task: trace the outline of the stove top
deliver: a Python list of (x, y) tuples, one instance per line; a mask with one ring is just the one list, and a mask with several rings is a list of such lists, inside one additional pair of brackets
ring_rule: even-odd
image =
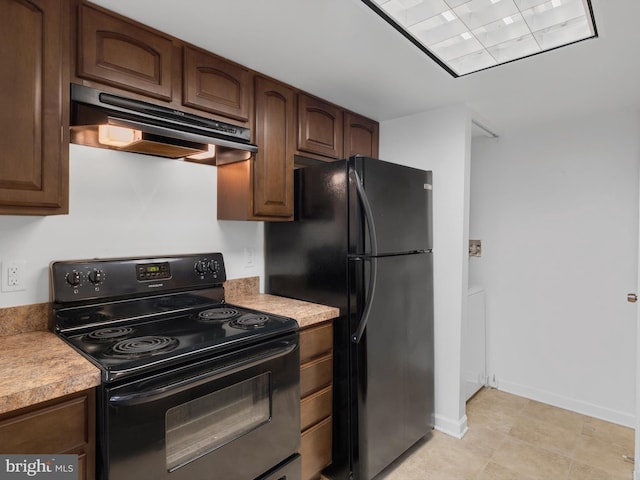
[[(55, 328), (57, 333), (101, 368), (105, 382), (140, 374), (146, 374), (207, 356), (220, 355), (298, 330), (298, 323), (293, 319), (224, 303), (224, 268), (220, 254), (209, 255), (153, 259), (128, 259), (57, 262), (52, 265), (52, 274)], [(151, 278), (145, 277), (148, 271), (160, 274)], [(215, 263), (216, 271), (213, 275), (209, 267)]]
[[(181, 361), (186, 357), (194, 358), (213, 353), (219, 354), (298, 329), (296, 320), (226, 304), (203, 307), (136, 320), (125, 319), (118, 324), (114, 322), (61, 331), (60, 335), (99, 365), (103, 370), (105, 380), (112, 380), (117, 377), (155, 369)], [(102, 318), (103, 312), (97, 311), (89, 314)], [(82, 318), (86, 315), (81, 312), (77, 312)]]

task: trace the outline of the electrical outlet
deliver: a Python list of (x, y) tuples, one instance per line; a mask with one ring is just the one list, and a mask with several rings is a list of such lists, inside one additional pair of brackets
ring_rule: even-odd
[(244, 250), (244, 264), (245, 268), (250, 268), (254, 266), (254, 254), (255, 256), (254, 248), (250, 247), (245, 247)]
[(26, 260), (14, 260), (12, 261), (7, 261), (2, 264), (2, 283), (1, 288), (3, 292), (8, 292), (21, 291), (25, 290), (25, 276)]
[(10, 266), (7, 270), (7, 285), (10, 287), (14, 287), (19, 286), (20, 282), (19, 281), (19, 268), (16, 266)]

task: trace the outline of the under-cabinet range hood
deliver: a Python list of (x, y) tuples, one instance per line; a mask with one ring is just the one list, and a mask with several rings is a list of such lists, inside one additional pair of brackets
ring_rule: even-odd
[(112, 94), (76, 84), (71, 84), (71, 143), (172, 158), (182, 158), (186, 160), (217, 165), (250, 159), (257, 150), (257, 146), (250, 143), (251, 131), (246, 128), (202, 117), (170, 108)]

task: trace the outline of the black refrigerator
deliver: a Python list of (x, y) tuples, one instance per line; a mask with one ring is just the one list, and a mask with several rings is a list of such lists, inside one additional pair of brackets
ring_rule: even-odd
[(341, 315), (334, 323), (334, 389), (332, 465), (322, 472), (331, 479), (370, 480), (433, 429), (434, 418), (433, 265), (432, 240), (432, 172), (356, 155), (348, 159), (300, 168), (294, 171), (295, 221), (265, 224), (265, 290), (269, 293), (339, 307)]

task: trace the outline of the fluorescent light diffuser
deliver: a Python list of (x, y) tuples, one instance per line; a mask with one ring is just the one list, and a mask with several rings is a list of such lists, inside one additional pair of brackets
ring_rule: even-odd
[(129, 128), (106, 124), (104, 125), (99, 125), (98, 130), (98, 142), (101, 144), (116, 147), (124, 147), (140, 140), (142, 135), (141, 131)]
[(598, 37), (590, 0), (361, 0), (455, 77), (461, 76), (590, 38)]
[(206, 160), (215, 158), (216, 149), (215, 145), (213, 145), (209, 144), (208, 147), (207, 151), (197, 154), (191, 155), (187, 157), (186, 158), (194, 160)]

